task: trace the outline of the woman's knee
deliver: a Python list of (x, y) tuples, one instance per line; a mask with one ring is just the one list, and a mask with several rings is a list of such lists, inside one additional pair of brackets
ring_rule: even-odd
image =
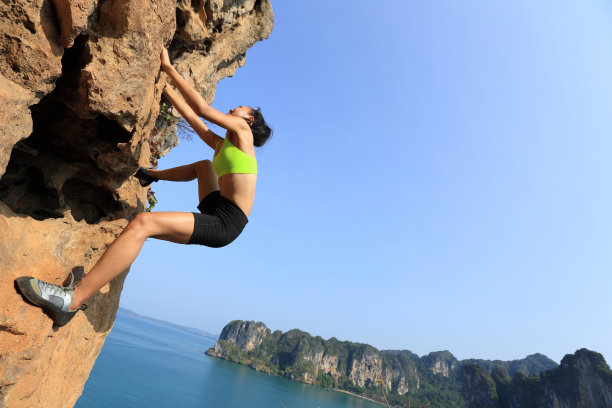
[(148, 212), (144, 212), (136, 215), (129, 223), (125, 230), (125, 231), (129, 231), (140, 235), (149, 236), (153, 233), (154, 219), (153, 214)]
[(218, 179), (217, 175), (214, 170), (211, 160), (203, 160), (196, 163), (196, 172), (198, 180), (198, 188), (200, 197), (200, 201), (206, 195), (212, 191), (219, 189), (218, 183)]
[(212, 161), (208, 160), (202, 160), (202, 161), (195, 162), (196, 172), (203, 172), (201, 171), (208, 172), (213, 171)]
[(212, 167), (212, 163), (211, 160), (205, 159), (207, 160), (202, 160), (195, 163), (197, 167), (204, 167), (209, 168), (207, 167)]

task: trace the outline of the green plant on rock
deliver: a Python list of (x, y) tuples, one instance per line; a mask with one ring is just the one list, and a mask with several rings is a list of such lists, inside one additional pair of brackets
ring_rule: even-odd
[(170, 124), (173, 120), (173, 118), (170, 112), (170, 105), (165, 102), (162, 102), (161, 104), (159, 117), (160, 116), (168, 122), (166, 123)]
[(150, 213), (157, 203), (158, 202), (155, 196), (155, 193), (149, 188), (147, 195), (148, 206), (145, 211)]

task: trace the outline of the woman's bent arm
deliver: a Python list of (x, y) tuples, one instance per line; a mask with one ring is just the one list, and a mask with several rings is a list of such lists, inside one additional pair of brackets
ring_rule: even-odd
[(234, 116), (226, 115), (214, 108), (210, 106), (200, 94), (181, 76), (171, 64), (166, 49), (162, 47), (161, 58), (161, 68), (172, 80), (187, 103), (196, 114), (226, 129), (239, 133), (249, 128), (247, 123), (243, 120)]
[(208, 128), (182, 98), (170, 87), (167, 85), (164, 89), (164, 93), (168, 98), (172, 104), (189, 124), (202, 140), (214, 150), (219, 142), (223, 140), (223, 139)]

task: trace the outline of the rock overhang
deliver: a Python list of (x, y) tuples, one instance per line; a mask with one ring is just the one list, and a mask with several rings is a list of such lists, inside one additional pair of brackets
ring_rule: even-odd
[[(246, 50), (257, 41), (269, 37), (273, 22), (272, 8), (267, 0), (128, 1), (124, 0), (8, 0), (0, 3), (0, 24), (3, 34), (0, 39), (0, 174), (0, 282), (5, 289), (0, 316), (0, 404), (13, 407), (30, 406), (69, 407), (76, 401), (113, 322), (126, 271), (95, 295), (87, 311), (78, 315), (68, 326), (56, 329), (40, 310), (25, 303), (12, 287), (17, 276), (30, 275), (52, 282), (75, 267), (90, 268), (133, 216), (146, 208), (147, 192), (130, 176), (141, 165), (150, 165), (152, 143), (169, 145), (158, 138), (174, 136), (155, 127), (165, 76), (159, 72), (159, 52), (162, 46), (168, 46), (178, 70), (212, 103), (217, 82), (243, 64)], [(190, 24), (176, 26), (176, 18), (187, 14)], [(44, 396), (57, 394), (61, 390), (61, 396), (51, 405)]]

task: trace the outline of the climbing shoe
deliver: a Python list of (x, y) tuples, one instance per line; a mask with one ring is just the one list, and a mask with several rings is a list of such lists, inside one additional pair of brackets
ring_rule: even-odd
[(146, 168), (142, 167), (140, 167), (136, 173), (135, 172), (134, 176), (139, 179), (140, 184), (143, 188), (148, 186), (153, 182), (157, 182), (159, 179), (156, 177), (149, 174)]
[(87, 305), (83, 304), (77, 310), (68, 310), (73, 300), (74, 284), (74, 277), (71, 271), (71, 283), (66, 287), (49, 283), (30, 277), (20, 277), (15, 280), (16, 286), (24, 297), (31, 303), (42, 308), (45, 313), (49, 315), (56, 326), (60, 327), (65, 325), (75, 316), (78, 311), (87, 309)]

